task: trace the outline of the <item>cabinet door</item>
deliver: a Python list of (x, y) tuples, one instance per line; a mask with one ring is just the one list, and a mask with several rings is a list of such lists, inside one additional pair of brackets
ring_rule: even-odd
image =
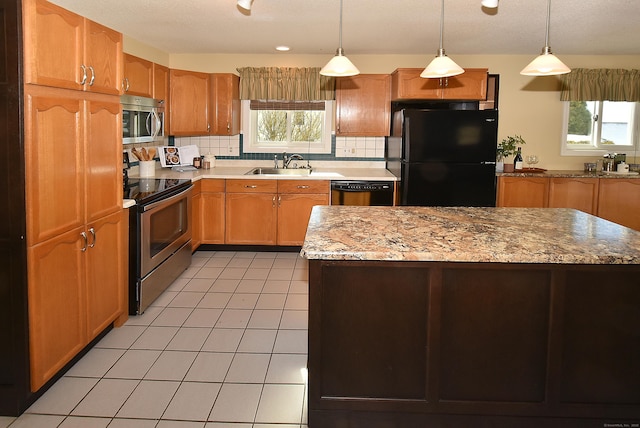
[(640, 179), (611, 179), (601, 178), (599, 186), (598, 209), (597, 214), (598, 216), (636, 230), (640, 231)]
[(240, 131), (240, 109), (239, 86), (239, 76), (231, 73), (217, 73), (211, 75), (211, 88), (212, 92), (211, 99), (211, 107), (212, 111), (211, 124), (212, 125), (211, 132), (212, 135), (237, 135)]
[(282, 194), (278, 196), (278, 210), (277, 245), (302, 245), (304, 240), (312, 208), (317, 205), (329, 205), (329, 198), (327, 194)]
[(549, 183), (548, 178), (528, 177), (499, 177), (498, 182), (498, 197), (497, 206), (502, 207), (526, 207), (530, 208), (539, 207), (547, 207)]
[(153, 98), (156, 99), (165, 101), (165, 106), (168, 107), (169, 93), (169, 68), (158, 64), (153, 63)]
[(87, 102), (86, 137), (85, 152), (86, 196), (86, 221), (91, 222), (106, 215), (122, 210), (122, 159), (121, 130), (122, 124), (120, 104), (117, 97), (97, 95), (90, 95)]
[(93, 92), (115, 95), (120, 94), (123, 69), (122, 58), (123, 58), (122, 49), (123, 42), (122, 34), (118, 32), (86, 19), (85, 54), (84, 66), (89, 69), (85, 88)]
[(390, 120), (390, 76), (381, 74), (362, 74), (357, 76), (336, 78), (336, 135), (347, 136), (389, 136)]
[(23, 0), (24, 20), (24, 69), (25, 83), (30, 83), (71, 89), (82, 90), (83, 86), (82, 81), (83, 72), (81, 66), (83, 62), (84, 36), (84, 18), (44, 0)]
[(580, 210), (596, 216), (597, 208), (599, 178), (551, 178), (549, 184), (549, 201), (548, 206), (551, 208), (572, 208)]
[(465, 69), (464, 73), (457, 76), (440, 79), (441, 80), (442, 94), (441, 98), (451, 100), (485, 100), (487, 97), (488, 69)]
[(202, 244), (223, 244), (225, 239), (225, 193), (215, 193), (203, 192), (202, 195), (201, 205), (202, 209), (201, 230)]
[(226, 193), (226, 244), (276, 245), (276, 230), (277, 210), (276, 201), (277, 195), (274, 193)]
[(45, 242), (29, 248), (27, 252), (28, 262), (29, 341), (31, 373), (31, 390), (36, 391), (51, 378), (86, 345), (85, 297), (83, 283), (83, 266), (86, 252), (82, 252), (85, 242), (81, 235), (83, 228), (77, 228)]
[(209, 108), (210, 80), (208, 74), (172, 69), (170, 72), (170, 111), (171, 133), (176, 136), (209, 135)]
[(84, 146), (83, 141), (84, 101), (78, 97), (81, 93), (54, 88), (26, 85), (25, 90), (25, 129), (26, 198), (27, 212), (27, 242), (29, 246), (84, 225)]
[(126, 226), (123, 221), (123, 214), (119, 211), (87, 225), (87, 230), (89, 247), (85, 253), (87, 259), (86, 270), (87, 303), (86, 307), (88, 342), (94, 338), (120, 315), (125, 307), (124, 300), (126, 286), (125, 265), (126, 259), (122, 257), (127, 241)]
[(419, 77), (423, 69), (409, 69), (403, 68), (395, 70), (392, 74), (391, 91), (392, 100), (413, 99), (440, 99), (440, 84), (439, 79), (427, 79)]
[(144, 97), (152, 97), (153, 93), (153, 62), (128, 54), (124, 54), (124, 74), (123, 91), (128, 95), (136, 95)]

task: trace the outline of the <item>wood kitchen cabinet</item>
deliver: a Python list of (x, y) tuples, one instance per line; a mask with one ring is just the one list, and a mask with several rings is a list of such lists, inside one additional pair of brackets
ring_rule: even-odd
[(210, 106), (210, 75), (206, 73), (202, 73), (175, 69), (170, 69), (170, 113), (171, 135), (182, 136), (208, 135), (210, 130), (209, 114)]
[(125, 274), (123, 254), (126, 250), (126, 222), (122, 220), (121, 149), (121, 115), (119, 97), (34, 85), (25, 85), (25, 136), (27, 231), (27, 249), (31, 388), (35, 392), (66, 364), (101, 331), (123, 313)]
[(128, 95), (134, 95), (151, 98), (153, 95), (153, 85), (154, 81), (153, 78), (154, 67), (152, 62), (129, 54), (123, 54), (124, 62), (124, 74), (122, 86), (124, 93)]
[(44, 0), (23, 0), (24, 20), (24, 82), (28, 83), (116, 95), (120, 93), (123, 69), (122, 34), (73, 13)]
[(239, 179), (237, 180), (228, 180), (226, 188), (226, 244), (275, 245), (277, 228), (277, 180), (249, 180)]
[(237, 135), (240, 131), (240, 123), (241, 107), (239, 93), (239, 76), (231, 73), (216, 73), (211, 75), (211, 99), (210, 103), (211, 107), (211, 117), (210, 119), (212, 135)]
[(153, 63), (153, 98), (164, 102), (165, 109), (164, 122), (164, 128), (165, 135), (171, 135), (170, 116), (169, 107), (170, 109), (170, 102), (169, 98), (170, 92), (169, 82), (170, 82), (169, 72), (170, 72), (169, 68), (158, 64)]
[(488, 68), (473, 68), (465, 69), (464, 73), (457, 76), (437, 79), (421, 78), (420, 75), (423, 69), (411, 68), (398, 68), (391, 74), (391, 100), (485, 100), (487, 96)]
[(301, 245), (303, 244), (312, 208), (317, 205), (329, 205), (330, 181), (306, 180), (278, 180), (278, 190), (277, 245)]
[(601, 178), (600, 182), (598, 196), (598, 208), (597, 215), (603, 218), (636, 230), (640, 231), (640, 179), (627, 179), (619, 178), (611, 179)]
[(548, 208), (574, 208), (596, 216), (597, 208), (599, 182), (599, 178), (575, 178), (551, 177), (549, 181)]
[(201, 235), (201, 243), (206, 244), (223, 244), (225, 241), (225, 180), (219, 179), (203, 179), (201, 182), (201, 204), (202, 216), (200, 225)]
[(336, 135), (343, 136), (388, 136), (390, 131), (390, 93), (391, 77), (386, 74), (362, 74), (351, 77), (340, 77), (336, 79)]
[(517, 207), (540, 208), (548, 206), (549, 184), (548, 178), (544, 177), (506, 177), (502, 176), (498, 178), (498, 186), (497, 207)]
[[(316, 205), (329, 205), (329, 181), (317, 180), (238, 180), (226, 180), (226, 244), (269, 245), (302, 245), (305, 235), (312, 207)], [(212, 203), (214, 210), (219, 209)]]

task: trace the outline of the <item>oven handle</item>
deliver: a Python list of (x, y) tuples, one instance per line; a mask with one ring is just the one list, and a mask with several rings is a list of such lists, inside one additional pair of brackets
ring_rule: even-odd
[(190, 186), (183, 191), (165, 199), (146, 205), (142, 207), (142, 212), (146, 212), (153, 209), (163, 205), (169, 204), (176, 200), (181, 198), (191, 190), (192, 186)]

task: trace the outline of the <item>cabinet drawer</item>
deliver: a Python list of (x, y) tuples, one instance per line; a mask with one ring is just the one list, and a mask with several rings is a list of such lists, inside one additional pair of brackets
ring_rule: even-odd
[(288, 193), (293, 194), (297, 193), (314, 194), (329, 194), (329, 181), (325, 180), (278, 180), (278, 193)]
[(227, 193), (275, 193), (277, 190), (277, 180), (262, 180), (240, 179), (237, 180), (228, 180), (227, 182), (226, 189)]
[(199, 181), (201, 184), (201, 192), (225, 192), (225, 180), (219, 179), (203, 179)]

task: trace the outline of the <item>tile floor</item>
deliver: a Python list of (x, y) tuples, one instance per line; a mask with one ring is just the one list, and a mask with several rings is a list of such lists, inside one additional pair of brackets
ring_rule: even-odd
[(191, 267), (164, 292), (142, 316), (131, 317), (123, 327), (111, 331), (19, 418), (0, 418), (0, 427), (123, 428), (306, 428), (306, 384), (308, 281), (307, 262), (296, 253), (268, 252), (195, 252)]

